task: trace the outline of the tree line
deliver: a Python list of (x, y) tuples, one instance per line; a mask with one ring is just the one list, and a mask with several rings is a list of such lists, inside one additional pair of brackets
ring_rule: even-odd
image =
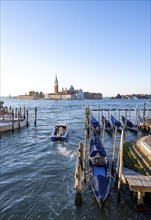
[(27, 95), (32, 96), (39, 98), (44, 98), (44, 93), (42, 92), (29, 91), (29, 94)]

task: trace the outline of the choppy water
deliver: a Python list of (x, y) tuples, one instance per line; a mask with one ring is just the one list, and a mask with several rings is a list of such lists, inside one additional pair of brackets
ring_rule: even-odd
[[(74, 100), (68, 101), (62, 100), (58, 101), (52, 100), (28, 100), (4, 99), (4, 106), (21, 107), (26, 107), (29, 111), (29, 118), (30, 126), (17, 130), (13, 134), (11, 131), (1, 134), (0, 145), (0, 164), (1, 168), (0, 181), (0, 189), (1, 193), (0, 198), (0, 220), (20, 220), (25, 219), (30, 220), (65, 219), (74, 220), (111, 219), (145, 219), (150, 219), (151, 213), (150, 207), (147, 203), (142, 214), (136, 210), (136, 202), (126, 188), (123, 188), (120, 203), (117, 203), (117, 191), (114, 182), (112, 182), (110, 193), (103, 210), (100, 209), (93, 196), (88, 179), (86, 184), (83, 184), (82, 191), (83, 203), (81, 207), (76, 207), (74, 201), (75, 197), (74, 182), (75, 167), (78, 144), (84, 141), (85, 115), (85, 109), (88, 104), (92, 108), (130, 108), (143, 107), (145, 100), (113, 100), (109, 99), (97, 100), (82, 100), (78, 101)], [(69, 126), (69, 134), (67, 142), (51, 142), (50, 135), (55, 124), (64, 123)], [(110, 160), (112, 156), (113, 139), (105, 133), (105, 147)], [(34, 107), (38, 108), (37, 127), (34, 126)], [(126, 140), (132, 140), (138, 138), (133, 134), (127, 131)], [(97, 112), (94, 112), (94, 116), (97, 116)], [(118, 146), (120, 136), (118, 136)]]

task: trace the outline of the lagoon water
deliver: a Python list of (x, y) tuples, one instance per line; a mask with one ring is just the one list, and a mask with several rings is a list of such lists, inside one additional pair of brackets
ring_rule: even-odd
[[(145, 202), (145, 207), (143, 212), (139, 212), (136, 208), (136, 200), (132, 197), (130, 192), (125, 188), (122, 190), (120, 203), (117, 203), (117, 190), (114, 181), (112, 183), (110, 193), (103, 210), (101, 210), (95, 200), (89, 183), (88, 176), (86, 184), (82, 183), (82, 191), (83, 203), (81, 207), (76, 207), (74, 201), (75, 197), (74, 182), (74, 178), (77, 152), (79, 143), (84, 141), (85, 115), (85, 108), (89, 105), (91, 109), (95, 108), (134, 108), (138, 107), (143, 108), (145, 100), (118, 100), (114, 99), (92, 100), (28, 100), (10, 99), (4, 98), (4, 106), (21, 107), (25, 106), (29, 113), (29, 120), (30, 126), (22, 128), (18, 130), (6, 132), (1, 134), (0, 145), (0, 165), (1, 169), (0, 178), (0, 219), (4, 220), (83, 220), (104, 219), (102, 220), (114, 219), (118, 220), (135, 219), (142, 219), (146, 220), (150, 219), (151, 213), (151, 202)], [(69, 133), (67, 142), (51, 142), (50, 135), (55, 124), (64, 123), (69, 126)], [(113, 138), (105, 133), (105, 148), (111, 162), (113, 146)], [(126, 141), (135, 140), (139, 137), (127, 131), (126, 136)], [(37, 117), (37, 127), (34, 126), (34, 108), (37, 107), (38, 112)], [(117, 140), (117, 149), (119, 146), (120, 137), (118, 133)], [(135, 121), (135, 111), (131, 115)], [(94, 111), (93, 115), (98, 117), (98, 113)], [(148, 103), (148, 107), (151, 108), (151, 103)], [(137, 135), (142, 136), (141, 132)]]

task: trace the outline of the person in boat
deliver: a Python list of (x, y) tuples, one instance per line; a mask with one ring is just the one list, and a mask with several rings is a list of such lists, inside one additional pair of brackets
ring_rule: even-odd
[(61, 127), (59, 127), (59, 134), (60, 136), (64, 134), (64, 129), (61, 125)]

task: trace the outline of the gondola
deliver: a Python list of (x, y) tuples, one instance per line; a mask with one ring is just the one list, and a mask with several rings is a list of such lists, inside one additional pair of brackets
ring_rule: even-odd
[(107, 158), (105, 150), (103, 145), (98, 136), (93, 136), (90, 141), (89, 161), (90, 167), (90, 182), (92, 189), (94, 195), (100, 207), (103, 207), (105, 201), (109, 193), (111, 180), (111, 177), (108, 164), (109, 164)]
[(67, 139), (68, 131), (68, 127), (66, 125), (58, 124), (60, 125), (56, 125), (53, 130), (51, 136), (51, 141), (66, 141)]
[(129, 130), (135, 133), (139, 132), (138, 131), (138, 126), (132, 123), (132, 122), (122, 115), (122, 121), (124, 125), (125, 129)]
[[(111, 125), (110, 121), (106, 119), (106, 117), (102, 115), (102, 126), (104, 127), (105, 126), (105, 130), (108, 134), (112, 135), (113, 133), (113, 127)], [(105, 124), (106, 125), (104, 125), (104, 124)]]
[(122, 129), (122, 125), (121, 122), (116, 119), (112, 114), (111, 117), (111, 121), (113, 125), (114, 130), (116, 125), (117, 126), (117, 130), (120, 134), (121, 133), (123, 128)]
[(101, 125), (100, 124), (92, 114), (91, 116), (91, 128), (94, 134), (99, 135), (101, 132)]

